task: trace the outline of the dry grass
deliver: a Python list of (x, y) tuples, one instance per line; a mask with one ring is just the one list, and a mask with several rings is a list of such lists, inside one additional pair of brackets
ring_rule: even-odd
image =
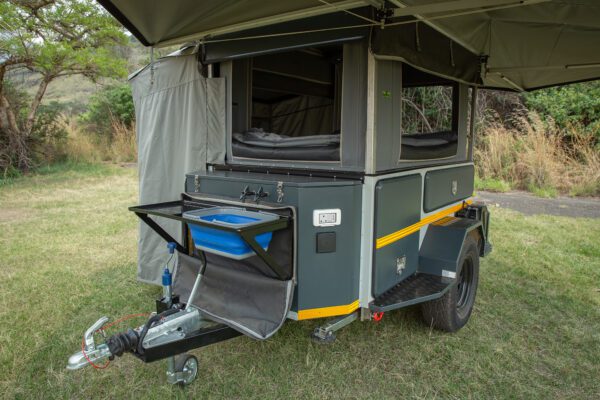
[(116, 162), (135, 162), (137, 159), (137, 149), (135, 129), (135, 125), (129, 126), (117, 120), (112, 120), (111, 124), (112, 130), (110, 138), (102, 137), (93, 133), (85, 131), (74, 119), (63, 116), (60, 121), (67, 134), (66, 142), (62, 145), (62, 150), (66, 159), (73, 162), (79, 163), (83, 162), (88, 163), (93, 163), (105, 161)]
[(79, 127), (74, 119), (70, 119), (66, 117), (62, 117), (61, 122), (67, 134), (67, 138), (65, 146), (65, 154), (68, 159), (74, 162), (99, 162), (103, 160), (105, 156), (106, 150), (95, 137), (84, 131)]
[(492, 122), (485, 128), (475, 155), (479, 178), (485, 182), (501, 182), (513, 188), (528, 190), (541, 195), (553, 196), (560, 192), (572, 195), (600, 195), (600, 152), (594, 146), (594, 137), (582, 134), (574, 128), (564, 132), (560, 131), (552, 121), (542, 121), (537, 114), (531, 114), (527, 117), (521, 117), (513, 121), (514, 128), (510, 129), (500, 123)]
[(113, 118), (111, 125), (112, 127), (112, 140), (110, 146), (112, 161), (121, 162), (132, 162), (137, 160), (137, 148), (135, 128), (135, 124), (129, 126)]

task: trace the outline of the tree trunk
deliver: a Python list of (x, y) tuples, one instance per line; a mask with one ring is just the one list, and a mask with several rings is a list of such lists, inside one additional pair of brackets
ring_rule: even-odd
[(33, 128), (37, 111), (40, 105), (48, 85), (55, 77), (52, 75), (44, 75), (40, 83), (37, 91), (32, 101), (28, 115), (24, 125), (23, 134), (25, 137), (29, 137), (31, 135)]
[(3, 94), (0, 98), (0, 127), (4, 132), (8, 138), (7, 148), (3, 150), (1, 155), (4, 160), (0, 160), (3, 168), (14, 166), (24, 171), (29, 170), (32, 166), (32, 161), (29, 155), (29, 150), (26, 137), (22, 135), (22, 133), (18, 126), (14, 113), (6, 97)]
[[(7, 137), (6, 149), (1, 154), (2, 158), (8, 159), (10, 164), (2, 167), (14, 166), (24, 171), (29, 170), (33, 165), (30, 155), (31, 152), (29, 139), (34, 125), (36, 113), (49, 83), (54, 78), (53, 74), (44, 76), (32, 101), (30, 110), (24, 125), (25, 126), (19, 127), (16, 116), (9, 102), (4, 93), (0, 92), (0, 127)], [(2, 84), (6, 69), (5, 66), (0, 66), (0, 77)], [(6, 164), (5, 159), (1, 164)], [(4, 86), (0, 84), (0, 90)]]
[(18, 132), (19, 130), (17, 123), (16, 118), (13, 111), (10, 106), (10, 104), (7, 99), (3, 94), (0, 98), (0, 116), (2, 116), (2, 128), (8, 131)]
[(4, 96), (3, 95), (3, 90), (4, 78), (6, 70), (6, 65), (0, 65), (0, 97)]

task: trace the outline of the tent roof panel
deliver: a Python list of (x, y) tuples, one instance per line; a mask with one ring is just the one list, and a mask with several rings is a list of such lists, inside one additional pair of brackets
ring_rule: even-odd
[[(516, 90), (529, 90), (546, 86), (600, 78), (600, 2), (592, 0), (391, 0), (387, 2), (406, 9), (406, 16), (385, 21), (387, 25), (395, 23), (405, 24), (420, 20), (447, 37), (431, 37), (436, 43), (422, 50), (419, 43), (411, 49), (411, 44), (399, 36), (390, 35), (378, 24), (368, 23), (371, 18), (351, 16), (354, 26), (370, 25), (375, 37), (388, 41), (405, 41), (400, 45), (371, 44), (373, 48), (402, 52), (408, 49), (414, 54), (382, 54), (400, 59), (427, 60), (426, 65), (414, 65), (438, 74), (464, 80), (466, 76), (470, 76), (469, 82), (489, 87), (498, 87)], [(291, 21), (303, 20), (308, 21), (317, 16), (362, 8), (374, 2), (366, 0), (208, 0), (180, 0), (173, 2), (154, 0), (100, 0), (98, 1), (146, 45), (159, 46), (185, 42), (194, 39), (204, 39), (206, 43), (213, 39), (238, 40), (256, 28), (274, 26)], [(273, 48), (285, 48), (285, 40), (292, 41), (292, 36), (279, 36), (277, 43), (268, 44)], [(462, 47), (460, 60), (456, 59), (451, 41)], [(485, 60), (481, 74), (476, 74), (479, 64), (480, 56)], [(398, 34), (407, 34), (407, 29), (397, 29)], [(314, 43), (317, 32), (312, 32), (310, 38)], [(416, 14), (418, 10), (426, 10), (428, 14)], [(472, 53), (473, 57), (466, 55), (464, 51)]]
[(334, 12), (344, 9), (364, 6), (365, 2), (358, 0), (327, 0), (326, 4), (317, 0), (296, 0), (292, 1), (270, 0), (179, 0), (175, 2), (169, 2), (158, 0), (99, 0), (99, 2), (138, 38), (144, 45), (167, 45), (180, 43), (210, 34), (221, 34), (291, 20)]

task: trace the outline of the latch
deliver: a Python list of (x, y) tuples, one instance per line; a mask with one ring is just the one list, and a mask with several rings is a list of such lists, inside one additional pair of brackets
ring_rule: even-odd
[(258, 190), (254, 195), (254, 202), (257, 203), (259, 202), (261, 198), (270, 196), (269, 195), (269, 193), (264, 191), (263, 187), (261, 185)]
[(199, 192), (200, 188), (200, 179), (199, 175), (195, 175), (194, 178), (194, 190), (195, 192)]
[(263, 187), (261, 185), (257, 191), (251, 191), (248, 185), (246, 185), (241, 193), (240, 197), (240, 201), (244, 202), (248, 196), (253, 196), (253, 202), (258, 203), (261, 199), (269, 196), (269, 193), (264, 191)]
[(403, 256), (396, 258), (396, 273), (400, 276), (406, 267), (406, 257), (404, 254)]
[(250, 196), (255, 194), (255, 192), (250, 190), (248, 185), (246, 185), (241, 193), (240, 197), (240, 201), (244, 202), (247, 196)]
[(285, 195), (283, 188), (284, 185), (282, 181), (278, 181), (277, 184), (276, 190), (277, 194), (277, 203), (281, 203), (282, 202)]

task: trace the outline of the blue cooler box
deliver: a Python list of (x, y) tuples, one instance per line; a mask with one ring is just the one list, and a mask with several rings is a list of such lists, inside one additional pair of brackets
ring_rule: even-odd
[[(195, 245), (200, 250), (239, 260), (255, 255), (254, 251), (244, 241), (238, 233), (187, 223)], [(273, 214), (261, 212), (249, 211), (242, 208), (230, 207), (216, 207), (212, 208), (196, 210), (183, 213), (184, 218), (202, 221), (214, 225), (226, 226), (236, 228), (241, 228), (259, 224), (266, 222), (277, 220), (280, 216)], [(256, 242), (265, 250), (267, 250), (273, 235), (272, 231), (257, 235), (255, 238)]]

